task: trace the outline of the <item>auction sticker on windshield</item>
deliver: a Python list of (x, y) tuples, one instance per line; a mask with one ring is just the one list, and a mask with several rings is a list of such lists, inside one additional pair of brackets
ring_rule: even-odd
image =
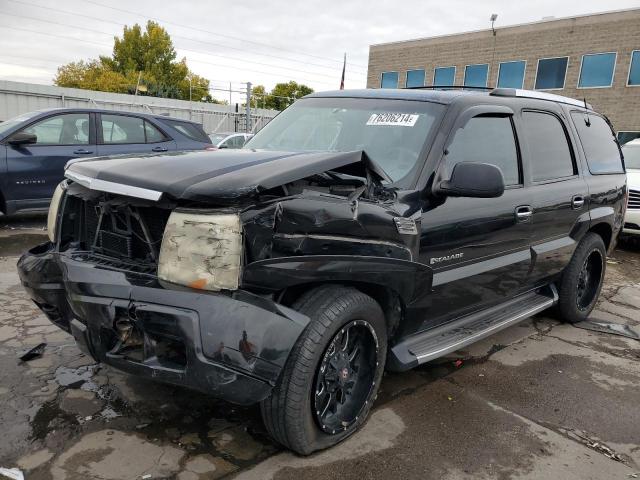
[(413, 127), (416, 123), (419, 117), (417, 114), (395, 113), (375, 113), (370, 116), (366, 124), (369, 126), (400, 126)]

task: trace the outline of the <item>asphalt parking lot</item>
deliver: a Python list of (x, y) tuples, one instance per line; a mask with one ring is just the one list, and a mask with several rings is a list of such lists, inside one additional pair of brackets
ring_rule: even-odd
[[(42, 215), (0, 218), (0, 396), (1, 410), (0, 467), (21, 469), (27, 479), (215, 479), (225, 477), (243, 479), (386, 479), (392, 477), (429, 479), (540, 478), (587, 479), (640, 479), (640, 340), (561, 324), (546, 315), (534, 317), (450, 357), (403, 374), (386, 374), (374, 412), (364, 429), (339, 446), (304, 459), (282, 450), (268, 439), (257, 408), (239, 408), (190, 391), (128, 377), (81, 354), (70, 336), (51, 325), (29, 300), (20, 286), (15, 266), (20, 251), (45, 240)], [(626, 325), (640, 332), (640, 246), (621, 245), (608, 262), (605, 288), (592, 319), (610, 323), (622, 334)], [(27, 362), (18, 361), (19, 353), (42, 342), (48, 343), (43, 356)]]

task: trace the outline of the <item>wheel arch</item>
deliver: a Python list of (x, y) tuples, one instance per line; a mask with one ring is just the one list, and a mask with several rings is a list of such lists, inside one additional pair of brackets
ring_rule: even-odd
[(602, 239), (605, 245), (607, 252), (610, 252), (610, 250), (613, 246), (612, 242), (613, 238), (613, 230), (610, 224), (606, 222), (600, 222), (590, 227), (589, 231), (599, 235)]

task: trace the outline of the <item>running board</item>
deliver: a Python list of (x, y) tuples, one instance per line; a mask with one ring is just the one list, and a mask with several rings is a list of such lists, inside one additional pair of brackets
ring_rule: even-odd
[(405, 370), (440, 357), (460, 349), (521, 321), (554, 305), (558, 300), (558, 292), (553, 284), (541, 289), (521, 295), (499, 305), (461, 318), (452, 322), (412, 336), (393, 347), (391, 351), (390, 367), (394, 370)]

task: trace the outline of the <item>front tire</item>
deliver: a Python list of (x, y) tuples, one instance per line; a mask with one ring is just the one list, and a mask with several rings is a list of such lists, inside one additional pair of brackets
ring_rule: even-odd
[(311, 320), (292, 349), (284, 369), (271, 395), (261, 403), (261, 410), (266, 428), (274, 439), (284, 446), (302, 455), (330, 447), (340, 442), (356, 431), (365, 421), (376, 397), (384, 368), (387, 344), (385, 319), (379, 304), (369, 296), (351, 287), (332, 285), (314, 289), (306, 293), (293, 305), (294, 309), (308, 316)]
[(560, 283), (558, 308), (561, 319), (569, 323), (577, 323), (586, 319), (593, 309), (598, 299), (601, 290), (606, 269), (606, 249), (602, 237), (590, 231), (582, 240), (576, 249), (570, 262), (563, 273)]

